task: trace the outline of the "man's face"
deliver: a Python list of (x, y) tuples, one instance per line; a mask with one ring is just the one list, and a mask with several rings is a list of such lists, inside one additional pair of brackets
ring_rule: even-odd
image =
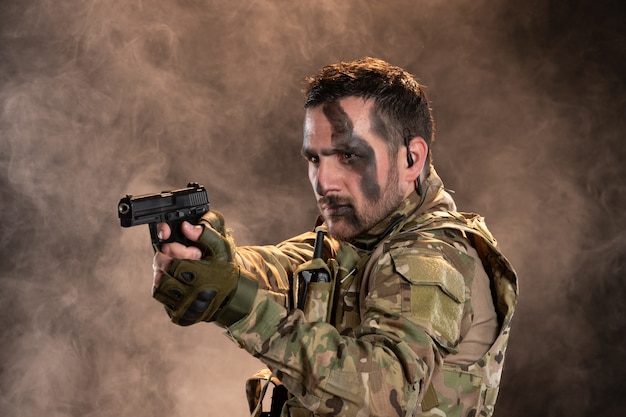
[(331, 104), (324, 104), (307, 110), (305, 116), (302, 154), (309, 162), (308, 168), (309, 178), (314, 190), (320, 212), (327, 223), (330, 235), (341, 240), (349, 240), (377, 224), (399, 205), (406, 195), (399, 185), (398, 158), (390, 159), (386, 143), (372, 130), (371, 111), (374, 101), (355, 97), (348, 97)]

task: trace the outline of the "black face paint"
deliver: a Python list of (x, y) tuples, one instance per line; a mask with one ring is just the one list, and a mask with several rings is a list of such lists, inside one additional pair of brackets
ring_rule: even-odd
[(380, 186), (377, 181), (377, 169), (376, 156), (373, 148), (362, 138), (355, 133), (352, 121), (342, 107), (338, 102), (328, 103), (323, 106), (323, 111), (332, 126), (332, 134), (331, 138), (333, 147), (337, 152), (353, 154), (357, 157), (347, 165), (361, 176), (361, 189), (365, 198), (371, 201), (379, 199), (381, 195), (381, 191)]

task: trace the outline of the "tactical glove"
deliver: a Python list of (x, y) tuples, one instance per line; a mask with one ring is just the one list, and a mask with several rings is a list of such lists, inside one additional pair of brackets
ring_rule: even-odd
[(234, 263), (235, 244), (225, 231), (223, 216), (216, 212), (209, 212), (202, 219), (203, 232), (196, 243), (205, 255), (201, 260), (174, 259), (168, 273), (164, 273), (159, 284), (154, 293), (154, 298), (165, 305), (166, 311), (174, 323), (185, 326), (202, 321), (214, 321), (223, 326), (229, 326), (244, 317), (250, 310), (258, 288), (258, 282), (249, 272)]
[(231, 262), (235, 259), (236, 247), (235, 243), (230, 234), (225, 227), (225, 221), (223, 216), (220, 212), (214, 211), (208, 211), (201, 219), (199, 224), (203, 226), (203, 231), (197, 242), (197, 246), (205, 253), (205, 257), (209, 256), (213, 259), (229, 262)]

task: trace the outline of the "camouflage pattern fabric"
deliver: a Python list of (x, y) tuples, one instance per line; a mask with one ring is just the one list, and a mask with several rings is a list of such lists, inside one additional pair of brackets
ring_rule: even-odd
[[(326, 239), (324, 258), (333, 277), (332, 283), (309, 289), (303, 310), (294, 308), (298, 300), (294, 299), (295, 273), (311, 260), (314, 233), (306, 233), (275, 246), (237, 248), (238, 262), (258, 277), (261, 289), (258, 293), (250, 314), (229, 328), (227, 334), (239, 346), (261, 360), (289, 391), (291, 395), (280, 416), (491, 416), (494, 410), (517, 293), (517, 280), (514, 270), (498, 250), (496, 242), (479, 216), (457, 213), (453, 202), (433, 168), (430, 177), (424, 182), (425, 196), (423, 201), (414, 193), (390, 216), (351, 244)], [(471, 323), (471, 286), (475, 269), (483, 267), (453, 244), (460, 236), (469, 240), (479, 253), (491, 282), (500, 328), (496, 341), (480, 360), (464, 366), (447, 363), (445, 358), (454, 353)]]

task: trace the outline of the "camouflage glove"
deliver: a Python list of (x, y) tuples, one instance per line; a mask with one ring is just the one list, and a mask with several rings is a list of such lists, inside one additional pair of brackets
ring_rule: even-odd
[(234, 243), (225, 233), (223, 217), (218, 212), (209, 212), (202, 218), (203, 232), (196, 243), (205, 255), (201, 260), (174, 259), (168, 273), (164, 273), (159, 284), (154, 293), (154, 298), (164, 304), (167, 312), (173, 322), (182, 326), (186, 326), (202, 321), (214, 321), (223, 326), (229, 326), (244, 317), (250, 310), (258, 288), (258, 283), (248, 271), (239, 267), (234, 261), (235, 248)]

